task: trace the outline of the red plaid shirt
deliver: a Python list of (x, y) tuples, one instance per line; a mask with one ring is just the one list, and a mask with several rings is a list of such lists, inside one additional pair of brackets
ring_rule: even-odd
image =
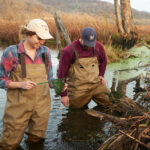
[[(39, 49), (37, 49), (36, 54), (34, 61), (29, 57), (25, 50), (23, 44), (23, 40), (18, 46), (18, 51), (16, 45), (12, 45), (6, 48), (4, 52), (3, 53), (0, 64), (0, 88), (7, 88), (9, 83), (12, 81), (9, 79), (9, 75), (11, 71), (15, 71), (17, 67), (18, 63), (18, 53), (25, 53), (25, 63), (28, 64), (44, 64), (42, 57), (42, 54), (45, 53), (47, 54), (49, 59), (48, 60), (49, 69), (48, 80), (51, 80), (53, 75), (52, 69), (52, 65), (50, 51), (47, 47), (41, 45)], [(50, 82), (50, 86), (52, 86), (51, 84)]]

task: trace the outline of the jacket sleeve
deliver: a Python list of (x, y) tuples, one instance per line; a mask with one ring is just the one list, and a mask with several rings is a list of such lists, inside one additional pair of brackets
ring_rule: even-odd
[(104, 76), (106, 68), (107, 63), (107, 59), (105, 51), (103, 46), (101, 45), (100, 49), (99, 47), (100, 54), (98, 59), (99, 63), (99, 76)]
[[(74, 54), (72, 50), (71, 51), (69, 46), (63, 50), (61, 54), (59, 64), (58, 73), (58, 77), (59, 79), (64, 78), (66, 78), (67, 77), (70, 66), (74, 57)], [(63, 91), (65, 92), (62, 92), (61, 96), (64, 97), (62, 96), (67, 96), (67, 91)]]
[(3, 53), (2, 58), (1, 56), (0, 67), (0, 88), (3, 88), (4, 89), (8, 87), (8, 85), (11, 81), (9, 78), (10, 72), (14, 69), (16, 68), (18, 59), (17, 55), (13, 52), (13, 48), (12, 47), (8, 47), (8, 49), (7, 47)]

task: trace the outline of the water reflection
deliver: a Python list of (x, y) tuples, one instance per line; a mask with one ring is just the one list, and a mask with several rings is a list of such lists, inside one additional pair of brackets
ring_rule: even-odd
[(68, 143), (69, 147), (69, 149), (87, 149), (85, 150), (97, 149), (102, 141), (102, 138), (104, 134), (104, 132), (102, 129), (104, 126), (105, 121), (100, 121), (100, 119), (88, 115), (83, 109), (79, 110), (73, 110), (69, 109), (69, 110), (58, 126), (58, 131), (61, 132), (61, 137), (63, 141), (63, 142)]
[[(74, 110), (66, 109), (61, 103), (59, 97), (55, 97), (54, 89), (51, 89), (52, 104), (51, 109), (50, 116), (46, 133), (46, 138), (44, 142), (43, 141), (36, 143), (29, 143), (26, 141), (27, 137), (25, 134), (19, 149), (30, 150), (96, 150), (105, 139), (114, 134), (115, 130), (109, 128), (113, 124), (105, 120), (100, 120), (87, 114), (84, 110)], [(140, 96), (134, 97), (139, 92), (134, 90), (135, 89), (143, 88), (143, 85), (139, 78), (133, 78), (129, 80), (119, 80), (119, 73), (111, 70), (107, 70), (105, 76), (107, 82), (107, 86), (113, 91), (117, 91), (131, 98), (140, 98)], [(5, 90), (0, 90), (0, 132), (2, 129), (2, 118), (5, 106), (6, 96)], [(51, 51), (54, 76), (55, 77), (57, 76), (57, 72), (58, 62), (57, 56), (58, 52), (54, 51)], [(92, 100), (87, 107), (97, 109), (96, 105)], [(2, 53), (0, 50), (0, 57)], [(126, 72), (121, 72), (124, 73)]]

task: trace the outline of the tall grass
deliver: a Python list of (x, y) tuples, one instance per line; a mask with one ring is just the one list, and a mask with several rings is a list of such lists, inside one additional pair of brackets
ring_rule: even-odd
[[(109, 42), (110, 42), (110, 38), (113, 33), (116, 32), (116, 28), (115, 24), (110, 24), (107, 19), (101, 16), (92, 16), (85, 14), (72, 14), (74, 13), (69, 14), (61, 13), (61, 18), (68, 32), (71, 39), (72, 40), (78, 39), (80, 36), (81, 30), (85, 27), (92, 27), (96, 30), (97, 34), (97, 39), (103, 43), (106, 44)], [(18, 33), (19, 27), (21, 24), (25, 24), (29, 21), (20, 20), (10, 21), (2, 19), (0, 19), (0, 25), (1, 23), (0, 30), (0, 40), (4, 41), (8, 41), (9, 43), (18, 41), (19, 40), (17, 35)], [(55, 37), (56, 27), (54, 19), (53, 20), (51, 16), (46, 16), (41, 19), (45, 19), (49, 26), (51, 34)]]
[[(112, 43), (112, 40), (119, 40), (119, 37), (117, 33), (117, 30), (115, 22), (115, 18), (112, 14), (112, 20), (109, 20), (103, 16), (99, 16), (93, 15), (93, 16), (86, 14), (78, 14), (72, 13), (68, 14), (64, 13), (60, 13), (61, 18), (68, 32), (71, 39), (72, 40), (78, 39), (80, 36), (81, 30), (85, 27), (92, 27), (96, 30), (97, 34), (97, 39), (104, 44), (108, 44)], [(22, 19), (18, 20), (9, 21), (5, 19), (0, 19), (0, 41), (6, 41), (10, 43), (16, 42), (19, 40), (18, 37), (19, 26), (22, 25), (26, 24), (33, 16), (27, 20)], [(53, 19), (51, 14), (45, 14), (45, 16), (41, 18), (43, 19), (48, 23), (50, 30), (51, 34), (55, 37), (56, 28), (54, 19)], [(138, 30), (138, 33), (140, 38), (143, 39), (149, 37), (150, 33), (150, 25), (141, 26), (139, 25), (137, 26)], [(34, 16), (34, 18), (39, 18), (38, 16)]]
[(18, 36), (19, 26), (22, 24), (18, 21), (11, 21), (11, 22), (9, 21), (0, 19), (0, 41), (3, 42), (7, 42), (9, 44), (16, 43), (18, 40)]
[[(81, 33), (81, 30), (85, 27), (92, 27), (96, 30), (97, 36), (97, 40), (101, 42), (101, 43), (105, 45), (105, 47), (107, 55), (110, 59), (110, 61), (114, 61), (118, 60), (117, 54), (119, 48), (122, 43), (120, 36), (117, 32), (117, 30), (115, 22), (115, 16), (111, 15), (109, 20), (105, 17), (103, 16), (93, 15), (73, 13), (68, 14), (64, 13), (60, 13), (60, 16), (67, 30), (72, 41), (79, 38)], [(19, 38), (18, 34), (19, 30), (19, 26), (26, 24), (30, 19), (34, 18), (38, 18), (40, 17), (35, 15), (34, 17), (32, 16), (27, 19), (22, 19), (16, 20), (14, 19), (10, 21), (5, 19), (0, 19), (0, 41), (2, 42), (6, 42), (9, 44), (15, 43), (19, 42)], [(150, 44), (150, 26), (142, 26), (138, 25), (137, 28), (140, 41), (144, 41)], [(51, 34), (55, 37), (56, 33), (56, 27), (54, 19), (52, 15), (53, 14), (46, 14), (41, 16), (41, 18), (45, 20), (47, 22), (50, 29)], [(118, 48), (113, 48), (112, 45), (116, 47)]]
[(150, 44), (150, 25), (140, 25), (142, 26), (137, 26), (138, 32), (139, 40), (147, 43), (148, 44)]

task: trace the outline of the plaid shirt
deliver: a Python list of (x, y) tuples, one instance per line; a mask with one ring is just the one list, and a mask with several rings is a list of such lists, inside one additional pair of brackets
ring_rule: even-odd
[[(47, 54), (49, 59), (48, 58), (49, 71), (48, 76), (48, 80), (51, 80), (53, 75), (52, 69), (52, 65), (50, 52), (48, 48), (44, 46), (40, 46), (40, 48), (36, 51), (36, 55), (34, 61), (32, 60), (26, 52), (23, 45), (23, 41), (18, 45), (18, 49), (17, 51), (16, 45), (12, 45), (6, 48), (4, 52), (3, 53), (0, 64), (0, 88), (4, 88), (3, 89), (8, 87), (8, 84), (12, 81), (9, 78), (10, 72), (15, 71), (17, 67), (18, 63), (18, 53), (25, 53), (25, 63), (28, 64), (44, 64), (42, 57), (42, 53), (46, 53)], [(50, 83), (50, 87), (52, 87), (51, 81)]]

